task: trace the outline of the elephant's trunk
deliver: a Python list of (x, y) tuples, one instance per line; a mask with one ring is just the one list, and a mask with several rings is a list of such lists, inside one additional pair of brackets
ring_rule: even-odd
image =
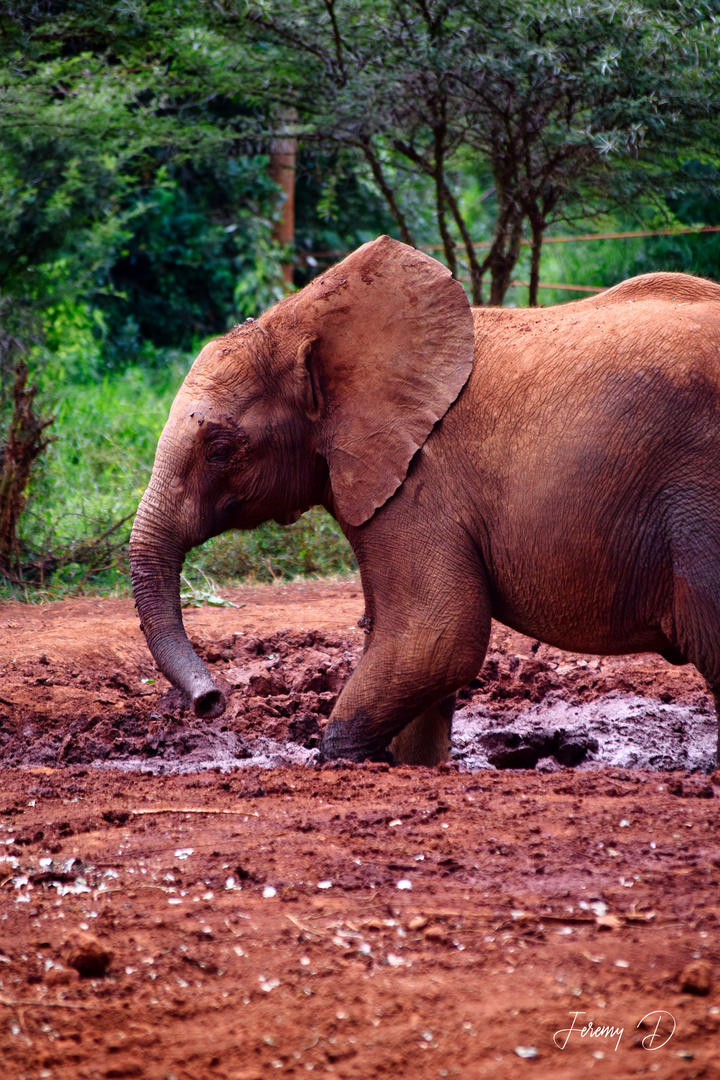
[(156, 507), (148, 489), (140, 505), (130, 538), (130, 559), (133, 590), (143, 629), (152, 655), (165, 676), (190, 697), (197, 717), (212, 719), (224, 713), (226, 702), (224, 694), (214, 686), (210, 673), (192, 648), (184, 629), (180, 601), (180, 574), (186, 550), (172, 530), (165, 514)]

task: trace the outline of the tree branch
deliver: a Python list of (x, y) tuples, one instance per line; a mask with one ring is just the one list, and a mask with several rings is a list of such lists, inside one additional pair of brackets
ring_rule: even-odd
[(362, 150), (370, 166), (375, 180), (387, 203), (400, 231), (403, 242), (411, 246), (416, 246), (411, 230), (384, 173), (380, 160), (375, 152), (369, 139), (365, 140), (360, 140), (358, 144)]

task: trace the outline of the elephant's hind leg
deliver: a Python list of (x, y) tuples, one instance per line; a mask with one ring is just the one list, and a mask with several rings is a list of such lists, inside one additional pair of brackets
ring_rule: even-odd
[(433, 767), (448, 759), (450, 754), (451, 727), (455, 704), (455, 695), (450, 695), (438, 703), (428, 708), (408, 724), (390, 743), (389, 750), (397, 764), (418, 765)]
[[(720, 559), (690, 558), (695, 552), (687, 551), (674, 573), (672, 625), (667, 635), (671, 643), (681, 656), (693, 664), (704, 677), (713, 696), (719, 725), (720, 721)], [(720, 765), (720, 727), (715, 761)]]
[[(697, 611), (694, 612), (699, 640), (697, 647), (686, 647), (686, 654), (689, 660), (705, 678), (708, 689), (713, 698), (718, 724), (718, 730), (715, 759), (716, 765), (720, 768), (720, 620), (706, 623), (703, 619), (699, 618)], [(707, 612), (707, 607), (703, 604), (701, 610)]]

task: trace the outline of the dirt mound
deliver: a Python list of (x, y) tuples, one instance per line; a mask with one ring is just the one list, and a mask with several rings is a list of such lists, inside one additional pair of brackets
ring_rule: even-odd
[(178, 691), (170, 687), (149, 658), (104, 672), (85, 669), (43, 655), (37, 660), (11, 663), (0, 720), (0, 762), (9, 765), (123, 765), (136, 768), (181, 768), (183, 772), (216, 765), (227, 767), (252, 759), (267, 765), (305, 761), (320, 739), (320, 720), (327, 717), (359, 654), (359, 647), (321, 631), (300, 633), (286, 629), (263, 638), (239, 632), (214, 640), (204, 635), (191, 635), (192, 643), (228, 694), (229, 706), (222, 719), (212, 724), (196, 719)]
[[(157, 670), (141, 640), (124, 649), (111, 642), (84, 657), (54, 658), (47, 654), (11, 660), (4, 671), (6, 696), (0, 699), (0, 762), (9, 765), (88, 765), (160, 772), (314, 763), (323, 725), (362, 650), (362, 635), (290, 628), (268, 634), (200, 628), (189, 631), (192, 643), (228, 696), (228, 711), (212, 724), (198, 719)], [(699, 676), (692, 668), (673, 668), (657, 657), (590, 658), (564, 654), (495, 625), (487, 660), (477, 679), (458, 694), (453, 757), (462, 768), (546, 768), (608, 764), (663, 769), (711, 770), (714, 766), (715, 710)]]

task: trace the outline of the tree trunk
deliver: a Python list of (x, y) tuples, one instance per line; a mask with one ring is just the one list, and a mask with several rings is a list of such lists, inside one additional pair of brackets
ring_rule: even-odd
[(483, 304), (483, 295), (482, 291), (483, 279), (482, 269), (478, 260), (472, 239), (456, 199), (446, 184), (445, 189), (445, 195), (449, 206), (461, 235), (464, 244), (470, 272), (472, 304), (479, 307)]
[(487, 260), (492, 276), (491, 285), (490, 306), (502, 306), (508, 288), (512, 279), (512, 274), (518, 260), (522, 238), (523, 215), (509, 211), (495, 239)]
[(436, 178), (436, 214), (439, 232), (442, 240), (446, 261), (453, 277), (457, 277), (458, 266), (455, 248), (455, 243), (448, 229), (445, 208), (445, 200), (444, 181)]
[[(297, 113), (295, 109), (286, 109), (281, 112), (281, 134), (272, 140), (270, 146), (270, 177), (282, 190), (284, 197), (280, 219), (275, 224), (272, 237), (280, 244), (290, 246), (294, 244), (295, 232), (295, 180), (297, 145), (297, 138), (287, 133), (293, 123), (297, 121)], [(293, 285), (293, 264), (283, 265), (283, 275), (287, 284)]]
[(16, 366), (13, 390), (13, 412), (4, 453), (0, 478), (0, 569), (8, 573), (19, 562), (18, 551), (17, 526), (27, 500), (26, 492), (34, 463), (54, 438), (44, 437), (45, 430), (52, 424), (54, 417), (45, 419), (35, 416), (34, 401), (38, 388), (34, 385), (27, 388), (28, 369), (23, 361)]
[(532, 223), (532, 232), (531, 262), (529, 288), (529, 306), (534, 307), (538, 306), (538, 292), (540, 276), (540, 268), (542, 247), (544, 231), (542, 225), (538, 223)]

